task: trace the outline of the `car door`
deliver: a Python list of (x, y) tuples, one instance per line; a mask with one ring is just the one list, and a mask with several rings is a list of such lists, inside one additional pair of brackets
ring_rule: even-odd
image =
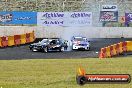
[(52, 40), (49, 44), (49, 48), (55, 48), (56, 46), (56, 40)]

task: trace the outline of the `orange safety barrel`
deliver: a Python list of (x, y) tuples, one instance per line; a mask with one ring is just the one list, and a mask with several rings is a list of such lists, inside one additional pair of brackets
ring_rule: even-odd
[(14, 39), (15, 45), (20, 45), (21, 44), (20, 35), (14, 35)]
[(106, 57), (106, 48), (101, 48), (99, 56), (100, 60), (101, 59)]
[(115, 45), (115, 50), (117, 55), (120, 54), (120, 48), (119, 43), (113, 45)]
[(110, 55), (111, 57), (114, 56), (113, 50), (113, 46), (111, 44), (110, 49)]
[(20, 35), (21, 39), (20, 37), (21, 40), (21, 44), (25, 44), (26, 42), (26, 34), (24, 34)]
[(26, 43), (30, 43), (30, 33), (26, 33)]
[(120, 42), (119, 45), (119, 47), (120, 55), (123, 51), (123, 45), (122, 47), (123, 42)]
[(35, 32), (33, 30), (32, 34), (33, 32), (33, 37), (35, 41)]
[(113, 54), (116, 55), (117, 55), (116, 49), (116, 45), (118, 44), (113, 44)]
[(8, 46), (12, 46), (15, 45), (14, 40), (14, 36), (8, 36)]
[(2, 47), (2, 40), (0, 36), (0, 47)]
[(127, 51), (132, 51), (132, 41), (126, 41), (127, 43)]
[(106, 57), (111, 57), (110, 50), (110, 46), (106, 47)]
[(126, 41), (122, 43), (122, 48), (123, 52), (126, 52), (127, 50), (127, 42)]
[(33, 42), (35, 40), (34, 31), (31, 33), (30, 34), (30, 42)]
[(8, 46), (8, 37), (3, 37), (5, 36), (1, 37), (2, 41), (1, 44), (2, 42), (2, 47), (4, 47)]

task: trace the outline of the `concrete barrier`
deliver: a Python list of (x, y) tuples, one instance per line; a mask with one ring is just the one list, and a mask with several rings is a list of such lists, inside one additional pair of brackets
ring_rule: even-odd
[(10, 36), (24, 34), (29, 33), (36, 29), (36, 27), (24, 26), (0, 26), (0, 36)]
[(0, 36), (9, 36), (23, 34), (28, 33), (34, 30), (35, 32), (35, 34), (36, 38), (51, 37), (60, 37), (64, 39), (69, 39), (67, 40), (71, 39), (72, 36), (86, 36), (88, 38), (119, 38), (123, 37), (126, 38), (131, 38), (132, 36), (132, 28), (130, 27), (61, 27), (63, 26), (55, 27), (51, 27), (45, 26), (47, 27), (37, 26), (0, 26)]

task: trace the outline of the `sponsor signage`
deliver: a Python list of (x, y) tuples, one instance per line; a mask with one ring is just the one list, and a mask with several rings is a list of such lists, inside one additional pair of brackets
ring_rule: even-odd
[(118, 11), (117, 5), (102, 5), (101, 10), (102, 11)]
[(0, 12), (0, 24), (37, 24), (37, 12)]
[(64, 21), (64, 26), (92, 26), (92, 12), (72, 12), (65, 14)]
[(117, 12), (113, 11), (101, 11), (100, 14), (100, 21), (111, 22), (117, 22), (118, 20), (118, 12), (116, 11)]
[(83, 76), (77, 76), (77, 82), (79, 85), (83, 85), (87, 83), (89, 84), (92, 83), (92, 84), (95, 83), (122, 83), (120, 84), (125, 83), (130, 83), (131, 81), (131, 76), (128, 74), (86, 74)]
[(125, 21), (125, 16), (121, 16), (120, 18), (120, 22), (123, 23), (125, 23), (126, 19)]
[(125, 13), (125, 19), (126, 23), (128, 23), (132, 22), (132, 13)]
[(63, 26), (64, 22), (63, 17), (64, 19), (64, 13), (62, 12), (38, 12), (37, 15), (37, 24), (43, 26)]
[(78, 72), (76, 76), (76, 78), (77, 84), (82, 85), (86, 84), (86, 83), (90, 84), (91, 83), (130, 83), (131, 81), (131, 76), (128, 74), (86, 74), (84, 69), (80, 67), (78, 70)]
[(0, 12), (0, 24), (12, 24), (13, 18), (14, 14), (13, 16), (13, 12)]
[(37, 24), (43, 26), (91, 26), (92, 24), (92, 12), (38, 12), (37, 17)]
[(118, 20), (118, 10), (117, 5), (102, 5), (100, 13), (100, 19), (99, 20), (103, 22), (117, 22)]

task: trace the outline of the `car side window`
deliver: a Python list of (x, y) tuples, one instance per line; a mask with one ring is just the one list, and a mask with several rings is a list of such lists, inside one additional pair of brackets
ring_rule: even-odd
[(56, 44), (56, 42), (57, 41), (53, 40), (49, 43), (52, 45), (52, 44)]
[(56, 44), (60, 44), (62, 42), (58, 40), (57, 39)]

